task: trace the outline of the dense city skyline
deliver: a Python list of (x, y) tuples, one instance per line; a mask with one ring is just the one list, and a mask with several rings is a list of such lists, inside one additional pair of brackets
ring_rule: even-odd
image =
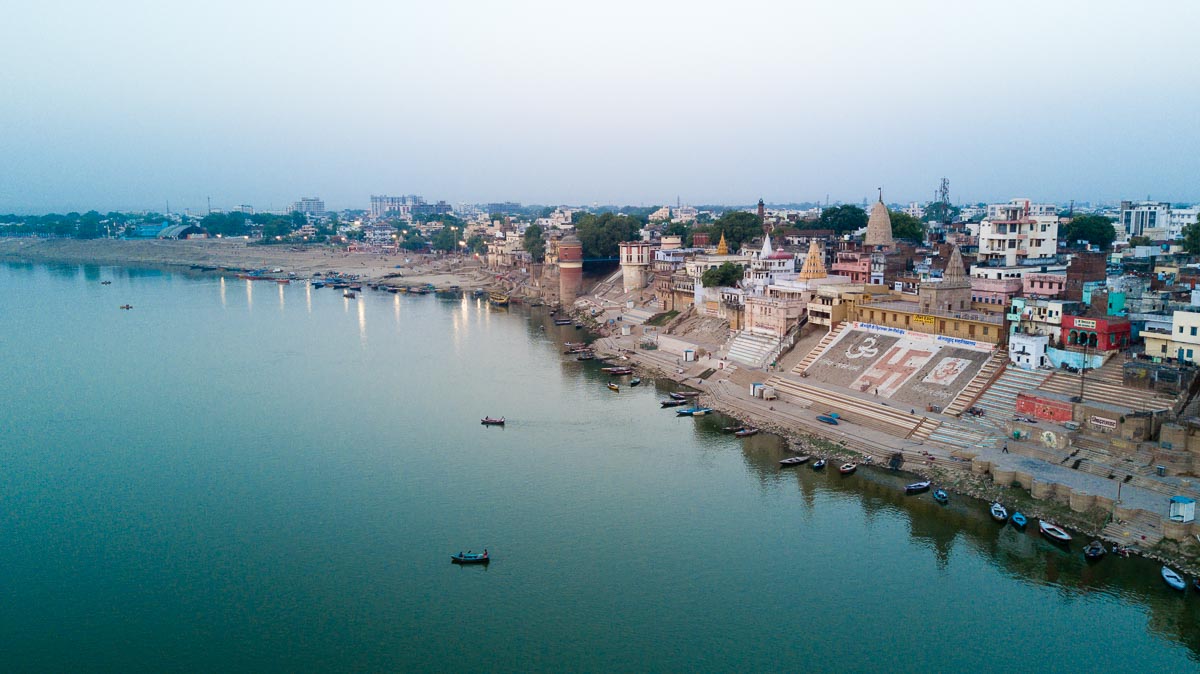
[(1195, 202), (1200, 143), (1193, 125), (1200, 92), (1191, 82), (1200, 53), (1191, 31), (1200, 10), (1180, 1), (1139, 8), (1113, 2), (1052, 6), (1027, 1), (982, 8), (942, 2), (852, 3), (800, 8), (712, 3), (615, 3), (601, 9), (525, 2), (501, 8), (481, 4), (312, 6), (266, 2), (248, 8), (225, 1), (181, 8), (77, 3), (14, 7), (0, 57), (17, 66), (0, 74), (6, 94), (0, 101), (0, 212), (163, 209), (200, 211), (246, 203), (271, 211), (305, 195), (321, 196), (332, 209), (365, 208), (370, 194), (415, 193), (449, 201), (593, 204), (727, 203), (822, 201), (860, 202), (882, 184), (888, 202), (928, 201), (942, 176), (950, 177), (955, 202), (1000, 201), (1019, 196), (1044, 201), (1142, 199)]

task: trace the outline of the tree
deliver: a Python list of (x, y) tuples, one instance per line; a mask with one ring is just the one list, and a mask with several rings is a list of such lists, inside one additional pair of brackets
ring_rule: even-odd
[(853, 232), (866, 226), (868, 222), (867, 212), (857, 206), (851, 205), (841, 205), (823, 210), (817, 222), (816, 229), (830, 229), (839, 234)]
[(526, 252), (530, 254), (533, 263), (542, 263), (544, 259), (546, 247), (542, 228), (538, 225), (534, 224), (526, 228), (523, 239), (523, 247)]
[(1200, 217), (1198, 217), (1197, 222), (1188, 225), (1183, 228), (1183, 236), (1182, 243), (1185, 251), (1191, 254), (1200, 254)]
[(431, 242), (432, 247), (436, 250), (444, 252), (448, 252), (457, 248), (457, 233), (455, 228), (446, 223), (438, 232), (433, 235)]
[(699, 232), (708, 233), (711, 241), (718, 241), (723, 235), (731, 252), (739, 251), (744, 243), (748, 243), (763, 233), (763, 226), (756, 214), (744, 211), (727, 211), (711, 224), (693, 227), (693, 232)]
[(1097, 247), (1102, 251), (1108, 250), (1116, 236), (1112, 220), (1103, 216), (1087, 214), (1075, 217), (1067, 224), (1060, 238), (1069, 244), (1073, 244), (1078, 241), (1085, 241)]
[(1150, 238), (1145, 236), (1133, 236), (1129, 238), (1129, 246), (1146, 246), (1151, 245), (1152, 242)]
[(939, 223), (953, 221), (961, 212), (960, 208), (941, 201), (936, 201), (928, 204), (925, 208), (925, 220), (928, 222), (935, 222)]
[(890, 211), (890, 215), (893, 237), (897, 239), (904, 239), (918, 242), (923, 241), (926, 229), (925, 224), (918, 219), (908, 214), (901, 211)]
[(292, 231), (292, 227), (293, 221), (282, 217), (276, 217), (263, 225), (262, 236), (262, 243), (274, 243), (276, 239), (288, 236)]
[(584, 258), (607, 258), (616, 257), (619, 252), (618, 243), (638, 239), (641, 225), (636, 219), (626, 216), (620, 216), (610, 212), (604, 212), (599, 215), (589, 214), (576, 214), (576, 234), (582, 244)]
[(293, 226), (292, 229), (297, 229), (309, 223), (308, 220), (307, 215), (299, 211), (293, 211), (290, 215), (291, 221)]
[(487, 249), (487, 243), (483, 236), (475, 234), (467, 239), (467, 249), (472, 253), (479, 254), (486, 253)]
[(100, 226), (101, 216), (96, 210), (92, 210), (80, 216), (77, 227), (76, 237), (82, 239), (93, 239), (100, 237)]
[(705, 271), (702, 275), (701, 279), (704, 287), (734, 287), (743, 277), (743, 267), (730, 262), (726, 262), (719, 266), (711, 268)]

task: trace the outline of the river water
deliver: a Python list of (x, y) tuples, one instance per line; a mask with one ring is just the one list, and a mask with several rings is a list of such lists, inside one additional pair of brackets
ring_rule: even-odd
[[(776, 466), (785, 453), (778, 437), (736, 439), (721, 432), (722, 417), (680, 418), (655, 404), (672, 385), (652, 382), (613, 393), (596, 365), (562, 356), (562, 342), (581, 332), (555, 326), (542, 311), (492, 309), (478, 299), (365, 293), (353, 301), (334, 291), (148, 270), (0, 263), (0, 458), (0, 658), (6, 670), (253, 670), (924, 671), (1196, 670), (1200, 645), (1200, 597), (1171, 592), (1151, 562), (1110, 558), (1089, 566), (1077, 545), (1069, 552), (986, 518), (985, 504), (959, 498), (946, 507), (899, 493), (905, 476), (866, 469), (851, 477)], [(450, 553), (487, 547), (495, 560), (487, 567), (454, 567)], [(484, 415), (508, 417), (504, 429), (479, 426)]]

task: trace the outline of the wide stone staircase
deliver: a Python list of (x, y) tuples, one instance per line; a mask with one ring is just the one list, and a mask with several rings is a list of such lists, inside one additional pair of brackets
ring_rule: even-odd
[(924, 440), (938, 425), (937, 419), (929, 419), (876, 402), (857, 398), (851, 395), (823, 388), (793, 379), (790, 375), (775, 375), (768, 379), (767, 385), (774, 387), (777, 394), (786, 401), (810, 407), (817, 413), (836, 412), (846, 421), (902, 438), (908, 438), (919, 433)]
[(1058, 370), (1038, 388), (1041, 390), (1071, 397), (1079, 396), (1081, 388), (1081, 375), (1084, 400), (1090, 402), (1099, 402), (1137, 411), (1170, 409), (1173, 405), (1174, 399), (1157, 397), (1154, 391), (1125, 387), (1123, 381), (1123, 367), (1125, 360), (1119, 355), (1109, 359), (1101, 367), (1083, 374)]
[(992, 355), (972, 380), (959, 393), (943, 411), (947, 415), (958, 417), (967, 409), (973, 405), (986, 389), (988, 385), (1001, 375), (1008, 361), (1008, 349), (1000, 348)]
[(622, 321), (629, 325), (641, 325), (654, 316), (657, 312), (651, 309), (643, 309), (636, 308), (632, 309), (626, 309), (622, 314)]
[(956, 450), (961, 450), (984, 446), (993, 446), (1006, 435), (1006, 425), (1015, 413), (1015, 404), (1018, 393), (1035, 390), (1049, 375), (1046, 371), (1030, 371), (1014, 368), (1005, 368), (1000, 375), (985, 388), (983, 393), (973, 403), (984, 411), (984, 416), (967, 415), (945, 422), (930, 435), (930, 440)]
[(779, 341), (773, 337), (756, 334), (748, 331), (742, 331), (729, 342), (727, 356), (731, 359), (751, 367), (757, 368), (762, 367), (766, 364), (768, 359), (777, 349)]
[(796, 374), (801, 374), (817, 360), (824, 352), (832, 342), (836, 340), (843, 330), (846, 329), (847, 323), (843, 322), (827, 333), (821, 340), (791, 371)]

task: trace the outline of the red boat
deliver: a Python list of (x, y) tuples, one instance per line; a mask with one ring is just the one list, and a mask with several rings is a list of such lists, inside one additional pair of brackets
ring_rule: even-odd
[(486, 417), (481, 420), (481, 424), (487, 426), (505, 426), (505, 418), (503, 417), (497, 419), (495, 418)]

